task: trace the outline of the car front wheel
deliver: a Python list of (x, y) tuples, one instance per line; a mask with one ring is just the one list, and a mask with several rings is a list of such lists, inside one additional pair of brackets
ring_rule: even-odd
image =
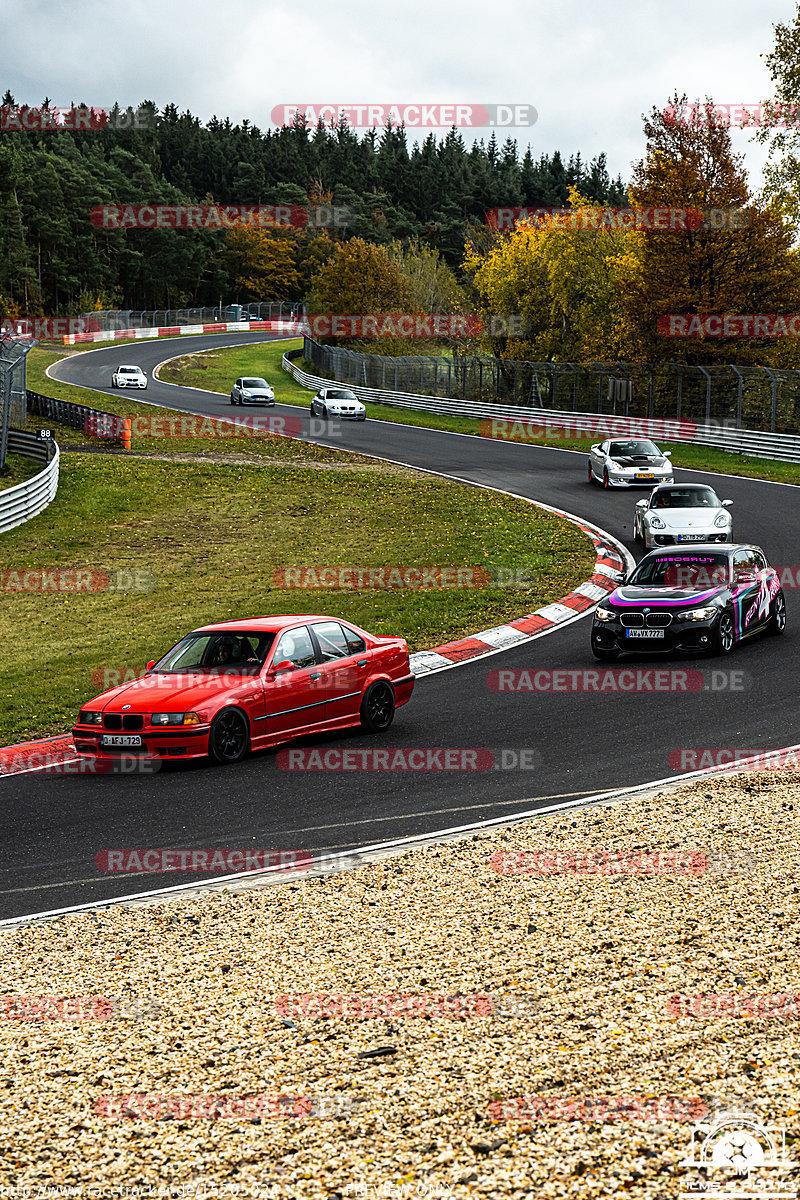
[(384, 681), (380, 681), (370, 686), (362, 701), (360, 712), (360, 719), (362, 727), (369, 732), (382, 732), (388, 729), (392, 723), (395, 713), (395, 698), (394, 691), (390, 684)]
[(594, 483), (594, 475), (591, 462), (588, 463), (587, 477), (587, 481), (590, 485)]
[(215, 762), (221, 765), (227, 765), (240, 761), (247, 754), (250, 744), (249, 728), (246, 717), (239, 709), (229, 708), (217, 714), (212, 723), (209, 735), (209, 757)]
[(771, 635), (779, 635), (784, 632), (786, 623), (786, 608), (784, 594), (780, 591), (776, 596), (770, 620), (766, 628), (767, 633)]
[(609, 476), (607, 468), (604, 468), (603, 475), (603, 486), (606, 490), (610, 488), (610, 483)]
[(718, 622), (713, 642), (713, 653), (722, 655), (728, 654), (733, 648), (735, 636), (733, 617), (729, 612), (725, 611), (721, 615)]

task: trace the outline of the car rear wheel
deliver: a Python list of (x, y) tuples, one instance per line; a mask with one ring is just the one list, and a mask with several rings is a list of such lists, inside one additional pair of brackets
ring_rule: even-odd
[(723, 655), (728, 654), (733, 648), (735, 636), (733, 617), (729, 612), (725, 611), (720, 616), (714, 636), (713, 645), (713, 653)]
[(779, 635), (784, 632), (786, 623), (786, 608), (784, 594), (780, 591), (776, 596), (771, 617), (766, 627), (766, 632), (771, 635)]
[(239, 709), (229, 708), (217, 714), (212, 723), (209, 735), (209, 757), (218, 764), (225, 765), (240, 761), (247, 754), (250, 744), (249, 728), (246, 717)]
[(236, 402), (232, 393), (230, 399), (230, 404), (233, 406)]
[(393, 688), (386, 681), (380, 681), (372, 685), (366, 692), (361, 704), (360, 717), (362, 727), (369, 732), (382, 732), (389, 728), (394, 718), (395, 710), (395, 697)]
[(320, 414), (321, 419), (327, 421), (328, 419), (328, 412), (327, 407), (323, 405)]

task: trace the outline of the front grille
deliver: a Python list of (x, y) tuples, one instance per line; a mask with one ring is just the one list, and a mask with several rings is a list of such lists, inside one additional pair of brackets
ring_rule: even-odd
[(656, 612), (647, 614), (646, 621), (648, 627), (653, 628), (665, 628), (671, 624), (672, 620), (672, 616), (670, 613)]
[(140, 714), (128, 714), (124, 715), (116, 714), (104, 714), (103, 723), (103, 727), (108, 730), (118, 731), (121, 730), (141, 730), (143, 727), (143, 716)]
[(642, 628), (644, 625), (644, 619), (642, 613), (624, 613), (621, 617), (621, 622), (624, 628)]

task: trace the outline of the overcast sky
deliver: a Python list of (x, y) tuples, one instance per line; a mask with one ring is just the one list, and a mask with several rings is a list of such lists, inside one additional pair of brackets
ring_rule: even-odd
[[(206, 121), (214, 114), (239, 122), (245, 117), (266, 130), (275, 106), (295, 103), (528, 104), (539, 114), (533, 127), (500, 130), (501, 141), (510, 134), (524, 151), (529, 141), (535, 155), (559, 149), (566, 158), (579, 150), (587, 161), (605, 150), (611, 175), (628, 181), (632, 162), (643, 154), (642, 113), (665, 106), (676, 87), (693, 101), (709, 95), (718, 103), (753, 103), (770, 97), (770, 82), (762, 56), (773, 48), (773, 24), (793, 21), (794, 0), (701, 0), (690, 6), (668, 6), (661, 0), (506, 0), (502, 3), (407, 0), (399, 3), (250, 0), (201, 0), (130, 5), (91, 0), (65, 6), (52, 0), (0, 0), (0, 89), (10, 88), (18, 104), (38, 104), (48, 95), (54, 104), (135, 105), (147, 98), (162, 107), (171, 101)], [(759, 187), (766, 150), (754, 143), (752, 131), (733, 129), (733, 148), (744, 153), (752, 187)], [(490, 129), (464, 129), (464, 138), (489, 137)]]

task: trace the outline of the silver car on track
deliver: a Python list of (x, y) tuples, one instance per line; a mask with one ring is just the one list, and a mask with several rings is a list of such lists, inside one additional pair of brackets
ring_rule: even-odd
[(663, 452), (649, 439), (610, 439), (591, 447), (588, 464), (588, 483), (599, 482), (606, 488), (619, 487), (644, 486), (673, 481), (673, 467), (670, 461), (670, 452)]
[(713, 488), (703, 484), (670, 484), (657, 486), (649, 496), (637, 502), (635, 507), (633, 537), (635, 542), (642, 542), (647, 550), (661, 546), (697, 542), (732, 542), (732, 517), (727, 510), (732, 500), (720, 500)]

